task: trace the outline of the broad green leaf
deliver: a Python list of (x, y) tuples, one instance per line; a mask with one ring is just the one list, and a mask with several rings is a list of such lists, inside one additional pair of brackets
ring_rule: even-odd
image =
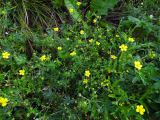
[(74, 20), (79, 22), (82, 21), (82, 16), (81, 15), (76, 8), (73, 2), (70, 1), (72, 0), (64, 0), (66, 6), (69, 12), (71, 8), (72, 10), (73, 8), (73, 12), (70, 12), (70, 14)]
[(107, 15), (109, 9), (111, 9), (117, 4), (118, 0), (91, 0), (91, 10), (97, 12), (98, 15)]

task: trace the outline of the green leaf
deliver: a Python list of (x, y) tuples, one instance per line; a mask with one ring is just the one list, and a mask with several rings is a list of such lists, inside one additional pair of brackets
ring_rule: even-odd
[(64, 0), (66, 6), (69, 12), (70, 9), (73, 9), (73, 12), (70, 12), (70, 14), (74, 20), (79, 22), (82, 21), (82, 16), (81, 15), (76, 8), (74, 3), (72, 2), (70, 1), (72, 0)]
[(117, 4), (118, 0), (92, 0), (91, 3), (91, 10), (97, 12), (98, 15), (107, 15), (109, 9), (111, 9)]
[(52, 2), (55, 8), (59, 8), (63, 6), (64, 4), (64, 0), (52, 0)]
[(21, 65), (26, 63), (27, 59), (26, 56), (22, 55), (24, 56), (15, 56), (14, 58), (17, 64), (17, 65)]
[(158, 82), (154, 83), (154, 85), (153, 85), (155, 89), (160, 89), (160, 81), (156, 81)]
[(0, 80), (1, 82), (4, 78), (4, 75), (2, 74), (0, 74)]
[(116, 98), (115, 94), (109, 94), (108, 97), (112, 98)]

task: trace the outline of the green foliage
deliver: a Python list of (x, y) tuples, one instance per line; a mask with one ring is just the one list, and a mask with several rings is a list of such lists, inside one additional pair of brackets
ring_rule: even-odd
[[(22, 10), (12, 7), (14, 5), (10, 3), (4, 4), (4, 2), (0, 8), (0, 21), (4, 24), (0, 24), (1, 29), (0, 30), (0, 119), (5, 120), (31, 120), (33, 119), (48, 120), (58, 119), (71, 120), (77, 119), (82, 120), (88, 119), (101, 120), (140, 120), (144, 119), (147, 120), (160, 119), (160, 112), (159, 108), (160, 104), (160, 49), (160, 39), (159, 18), (154, 15), (154, 19), (148, 15), (138, 16), (130, 15), (121, 20), (119, 25), (116, 27), (103, 21), (103, 26), (101, 17), (91, 11), (87, 13), (86, 21), (82, 21), (80, 10), (84, 3), (78, 7), (75, 0), (64, 0), (67, 10), (74, 9), (70, 14), (73, 19), (72, 24), (62, 24), (58, 26), (58, 30), (53, 30), (51, 25), (44, 33), (38, 31), (34, 32), (27, 32), (17, 26), (17, 22), (13, 23), (12, 19), (8, 18), (13, 17), (12, 12), (15, 13), (20, 10), (24, 14)], [(57, 5), (56, 11), (60, 7), (62, 7), (63, 1), (53, 1), (53, 3)], [(38, 9), (42, 3), (35, 3), (38, 7), (34, 6), (31, 10)], [(24, 0), (25, 6), (32, 4)], [(99, 11), (97, 7), (95, 12)], [(16, 20), (22, 20), (17, 17)], [(32, 18), (30, 22), (34, 22)]]
[[(134, 38), (134, 42), (129, 41), (129, 39), (132, 35), (130, 31), (126, 32), (123, 31), (123, 27), (119, 27), (118, 31), (113, 27), (112, 27), (107, 24), (104, 28), (98, 26), (91, 26), (85, 22), (84, 24), (78, 23), (74, 25), (63, 25), (60, 29), (62, 33), (60, 34), (52, 30), (48, 30), (48, 35), (41, 37), (35, 33), (32, 40), (34, 44), (33, 48), (35, 52), (29, 61), (25, 52), (25, 41), (23, 32), (19, 31), (11, 33), (6, 37), (2, 39), (0, 43), (1, 47), (1, 76), (0, 74), (1, 95), (9, 99), (7, 106), (0, 109), (6, 111), (2, 118), (7, 117), (21, 119), (22, 117), (27, 119), (38, 118), (50, 119), (54, 118), (65, 119), (84, 119), (88, 118), (93, 119), (141, 119), (146, 117), (152, 113), (146, 112), (151, 110), (157, 113), (158, 111), (156, 107), (150, 108), (151, 105), (159, 105), (159, 99), (153, 100), (155, 95), (159, 98), (158, 92), (159, 94), (159, 69), (157, 61), (159, 57), (159, 53), (158, 49), (147, 40), (150, 37), (146, 37), (143, 41), (138, 37)], [(140, 104), (143, 105), (146, 111), (143, 116), (136, 112), (136, 105)], [(141, 61), (142, 66), (141, 70), (137, 70), (134, 65), (135, 60)], [(128, 46), (127, 52), (122, 52), (119, 47), (122, 43)], [(2, 54), (5, 50), (10, 53), (10, 57), (8, 59), (4, 59)], [(85, 76), (85, 70), (89, 70), (91, 74), (89, 77)], [(25, 70), (25, 75), (20, 75), (19, 70)], [(77, 55), (70, 55), (74, 50)], [(116, 59), (111, 58), (111, 55), (116, 55)], [(80, 30), (84, 30), (84, 34), (80, 34)], [(150, 55), (153, 50), (155, 55)], [(155, 42), (159, 39), (155, 36)], [(41, 60), (41, 59), (45, 54), (45, 59)], [(59, 51), (58, 47), (63, 47)], [(98, 41), (101, 44), (97, 44)]]
[(108, 10), (111, 9), (117, 4), (118, 0), (91, 0), (91, 10), (96, 12), (98, 15), (107, 15), (108, 14)]
[(52, 0), (52, 3), (55, 9), (56, 7), (57, 9), (64, 6), (64, 0)]

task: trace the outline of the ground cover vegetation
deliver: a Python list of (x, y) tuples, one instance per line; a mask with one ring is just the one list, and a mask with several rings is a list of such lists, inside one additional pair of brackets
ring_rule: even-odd
[(160, 7), (160, 2), (156, 0), (66, 0), (2, 0), (0, 2), (0, 120), (91, 120), (160, 120)]

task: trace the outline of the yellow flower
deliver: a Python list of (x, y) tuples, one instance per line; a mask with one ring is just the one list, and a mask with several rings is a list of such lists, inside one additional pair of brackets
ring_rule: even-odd
[(6, 98), (0, 97), (0, 104), (3, 108), (4, 107), (7, 105), (8, 99)]
[(46, 55), (42, 55), (40, 58), (41, 61), (45, 61), (47, 59)]
[(118, 39), (120, 37), (117, 33), (116, 36)]
[(70, 53), (70, 56), (75, 56), (76, 54), (76, 52), (74, 51)]
[(85, 33), (84, 30), (80, 30), (80, 34), (83, 35)]
[(89, 72), (91, 71), (87, 70), (85, 72), (85, 76), (88, 77), (89, 77), (91, 73)]
[(99, 47), (100, 43), (101, 42), (96, 41), (96, 45), (98, 45)]
[(96, 16), (96, 18), (101, 18), (101, 16)]
[(119, 106), (123, 106), (124, 105), (123, 101), (122, 103), (119, 103)]
[(83, 82), (85, 84), (89, 83), (88, 82), (88, 79), (84, 79)]
[(120, 51), (127, 51), (128, 47), (129, 46), (123, 44), (120, 46), (118, 47), (122, 50)]
[(130, 37), (128, 39), (129, 42), (134, 42), (135, 41), (134, 38)]
[(113, 59), (114, 59), (118, 58), (114, 55), (109, 56)]
[(135, 68), (137, 68), (139, 70), (142, 68), (142, 64), (138, 61), (136, 61), (134, 62)]
[(90, 39), (89, 42), (92, 43), (93, 41), (93, 39)]
[(58, 33), (59, 29), (58, 27), (54, 27), (53, 29), (56, 33), (57, 31)]
[(143, 107), (143, 105), (137, 105), (136, 108), (136, 112), (139, 112), (142, 116), (144, 114), (145, 110)]
[(96, 23), (97, 21), (97, 19), (93, 19), (93, 23)]
[(81, 4), (81, 2), (76, 2), (77, 6), (80, 6)]
[(152, 58), (156, 57), (156, 53), (153, 51), (152, 50), (149, 54), (149, 57)]
[(72, 9), (71, 7), (69, 10), (70, 13), (73, 13), (74, 11), (73, 7)]
[(2, 56), (4, 59), (8, 59), (10, 55), (10, 53), (8, 52), (4, 52), (3, 51)]
[(21, 76), (25, 75), (25, 70), (23, 69), (24, 70), (19, 70), (19, 75), (23, 75)]
[(60, 46), (56, 48), (60, 51), (62, 50), (62, 47), (61, 48)]

